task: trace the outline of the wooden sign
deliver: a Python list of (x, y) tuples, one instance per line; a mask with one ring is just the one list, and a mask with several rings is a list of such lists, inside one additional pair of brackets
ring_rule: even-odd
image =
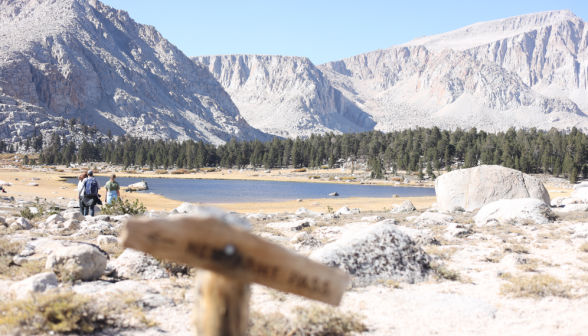
[(287, 292), (296, 294), (333, 305), (338, 305), (347, 286), (348, 276), (341, 271), (315, 262), (262, 239), (248, 232), (228, 225), (214, 218), (201, 219), (186, 217), (173, 219), (129, 220), (123, 235), (124, 246), (145, 252), (157, 257), (209, 270), (243, 282), (253, 282)]

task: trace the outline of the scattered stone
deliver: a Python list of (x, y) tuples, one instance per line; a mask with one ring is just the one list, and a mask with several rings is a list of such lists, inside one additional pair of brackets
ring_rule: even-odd
[(70, 201), (67, 206), (67, 208), (79, 208), (79, 201)]
[(588, 204), (570, 204), (568, 205), (567, 205), (561, 209), (558, 209), (560, 213), (561, 212), (587, 212), (588, 210)]
[(369, 216), (367, 217), (363, 217), (362, 216), (361, 221), (373, 222), (376, 222), (384, 220), (384, 217), (380, 216)]
[(10, 228), (18, 230), (28, 230), (32, 229), (32, 225), (30, 224), (28, 220), (22, 217), (18, 217), (10, 226)]
[(314, 260), (332, 267), (337, 267), (353, 276), (353, 282), (357, 285), (372, 283), (376, 280), (389, 279), (411, 283), (424, 281), (428, 275), (430, 258), (408, 235), (399, 230), (396, 226), (382, 223), (374, 225), (364, 230), (350, 230), (344, 233), (340, 239), (333, 243), (328, 244), (310, 255), (310, 259)]
[(523, 199), (508, 199), (496, 201), (483, 206), (474, 218), (476, 225), (481, 226), (498, 223), (501, 224), (516, 224), (518, 225), (531, 223), (534, 224), (545, 224), (554, 220), (555, 216), (549, 206), (541, 200), (533, 198), (525, 198)]
[(430, 212), (425, 212), (416, 218), (417, 225), (422, 226), (448, 225), (450, 223), (455, 219), (452, 216), (440, 213)]
[(307, 232), (301, 232), (297, 234), (291, 239), (292, 244), (293, 243), (298, 243), (308, 239), (311, 238), (311, 234), (310, 236)]
[(65, 222), (63, 221), (67, 220), (58, 214), (55, 214), (48, 217), (45, 222), (48, 223), (55, 221), (56, 222)]
[(389, 212), (393, 213), (397, 213), (408, 212), (416, 211), (416, 209), (412, 203), (412, 202), (411, 202), (407, 200), (403, 202), (398, 206), (394, 208)]
[(515, 199), (532, 198), (540, 200), (550, 205), (550, 197), (543, 184), (535, 178), (516, 170), (494, 165), (484, 165), (473, 168), (456, 170), (442, 175), (434, 181), (439, 211), (453, 211), (457, 208), (472, 211), (481, 208), (487, 204), (504, 199)]
[(327, 221), (329, 221), (340, 217), (339, 214), (334, 213), (332, 214), (326, 214), (322, 216), (323, 219)]
[(27, 298), (30, 294), (35, 293), (40, 293), (50, 289), (58, 287), (58, 281), (56, 276), (54, 272), (44, 272), (32, 276), (24, 280), (15, 283), (11, 285), (9, 289), (13, 294), (17, 300), (22, 300)]
[(111, 220), (110, 216), (106, 215), (98, 215), (93, 217), (93, 220), (99, 222), (97, 221), (110, 222)]
[(439, 243), (434, 237), (434, 232), (430, 229), (416, 229), (405, 227), (399, 227), (400, 230), (410, 236), (412, 240), (421, 245), (439, 245)]
[(445, 232), (444, 238), (450, 240), (454, 238), (464, 238), (473, 233), (472, 232), (471, 227), (472, 229), (472, 224), (450, 223), (446, 229), (446, 234)]
[(314, 237), (320, 240), (331, 242), (341, 237), (343, 233), (348, 230), (348, 228), (339, 226), (325, 226), (316, 228), (313, 232)]
[(280, 222), (270, 223), (266, 225), (266, 227), (280, 230), (285, 231), (299, 231), (306, 227), (315, 226), (316, 226), (316, 222), (313, 220), (309, 218), (305, 219), (299, 220), (298, 221), (288, 222)]
[(66, 219), (73, 220), (83, 220), (84, 218), (84, 216), (78, 211), (74, 211), (76, 212), (67, 212), (62, 216)]
[(117, 244), (118, 244), (118, 238), (114, 236), (110, 235), (99, 235), (96, 240), (97, 244), (98, 245)]
[(295, 244), (294, 243), (294, 248), (296, 251), (303, 252), (309, 252), (320, 248), (324, 245), (318, 240), (313, 237), (308, 237), (308, 238), (299, 242)]
[(298, 209), (295, 214), (298, 215), (305, 215), (318, 216), (323, 214), (317, 212), (311, 211), (303, 207), (302, 207)]
[(37, 183), (28, 183), (27, 186), (39, 186), (39, 184)]
[(123, 278), (139, 278), (143, 280), (151, 280), (165, 278), (169, 278), (169, 275), (166, 270), (161, 267), (160, 262), (151, 256), (142, 252), (127, 248), (117, 259), (111, 262), (116, 271), (112, 275)]
[(354, 214), (358, 214), (361, 212), (359, 208), (350, 209), (346, 206), (343, 207), (334, 213), (337, 215), (345, 215)]
[(76, 246), (63, 247), (51, 253), (47, 258), (45, 266), (46, 270), (60, 271), (58, 270), (69, 272), (72, 277), (77, 280), (90, 281), (98, 279), (103, 273), (106, 267), (108, 255), (103, 251), (93, 245), (87, 244), (81, 244)]

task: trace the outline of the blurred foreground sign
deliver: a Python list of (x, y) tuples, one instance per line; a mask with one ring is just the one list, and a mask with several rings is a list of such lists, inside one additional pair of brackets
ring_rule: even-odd
[(209, 270), (243, 282), (253, 282), (287, 292), (296, 294), (333, 305), (339, 304), (348, 282), (348, 276), (341, 271), (315, 262), (262, 239), (245, 231), (228, 225), (214, 218), (203, 219), (185, 217), (172, 219), (129, 220), (123, 235), (124, 246), (145, 252), (159, 258)]

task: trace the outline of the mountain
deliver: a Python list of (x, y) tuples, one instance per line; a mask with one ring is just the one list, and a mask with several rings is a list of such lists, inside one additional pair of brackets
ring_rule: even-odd
[(243, 117), (225, 90), (206, 68), (192, 61), (151, 26), (139, 24), (132, 20), (127, 12), (114, 9), (96, 0), (13, 0), (0, 2), (0, 140), (14, 141), (31, 135), (36, 131), (54, 131), (69, 136), (67, 128), (59, 126), (62, 119), (76, 118), (88, 125), (95, 126), (104, 133), (110, 129), (116, 135), (127, 134), (144, 137), (168, 139), (198, 139), (217, 144), (223, 143), (234, 136), (238, 139), (269, 139), (269, 136), (250, 126)]
[(340, 132), (359, 132), (373, 129), (375, 125), (370, 116), (348, 101), (339, 90), (333, 88), (330, 83), (308, 58), (300, 57), (257, 55), (219, 55), (192, 57), (194, 61), (207, 67), (230, 95), (244, 117), (252, 126), (270, 134), (286, 137), (308, 136), (312, 133)]
[(530, 14), (506, 19), (474, 24), (452, 32), (418, 38), (405, 44), (371, 52), (317, 66), (335, 89), (339, 90), (346, 98), (371, 116), (377, 123), (376, 129), (386, 131), (411, 127), (436, 125), (444, 128), (475, 127), (489, 131), (505, 130), (510, 127), (549, 129), (553, 127), (569, 131), (573, 126), (588, 132), (588, 28), (585, 21), (566, 10)]

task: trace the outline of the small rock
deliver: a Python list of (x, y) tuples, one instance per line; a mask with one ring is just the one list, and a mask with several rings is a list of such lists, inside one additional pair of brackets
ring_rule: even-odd
[(45, 222), (48, 223), (55, 221), (56, 222), (65, 222), (63, 221), (67, 220), (58, 214), (55, 214), (48, 217)]
[(39, 184), (37, 183), (28, 183), (27, 186), (39, 186)]
[(70, 201), (67, 206), (67, 208), (79, 208), (79, 201)]
[(297, 234), (291, 239), (292, 244), (293, 243), (298, 243), (308, 239), (311, 237), (307, 232), (301, 232)]
[(392, 213), (398, 213), (407, 212), (416, 211), (416, 209), (412, 203), (412, 202), (409, 201), (407, 200), (401, 203), (401, 204), (390, 211)]
[(12, 228), (18, 230), (28, 230), (32, 229), (32, 225), (30, 224), (28, 220), (22, 217), (18, 217), (10, 226)]
[(447, 225), (455, 219), (452, 216), (444, 214), (432, 212), (425, 212), (416, 218), (417, 225), (422, 226)]
[(341, 217), (337, 214), (327, 214), (321, 217), (323, 218), (323, 219), (327, 221)]
[(361, 218), (361, 221), (374, 222), (376, 222), (384, 220), (384, 217), (380, 216), (367, 216), (369, 217), (365, 217)]
[(76, 212), (67, 212), (62, 216), (66, 219), (73, 220), (83, 220), (84, 218), (84, 216), (78, 211), (74, 211)]
[(110, 235), (99, 235), (96, 241), (99, 246), (101, 245), (112, 244), (118, 244), (118, 240), (117, 237)]
[(330, 193), (329, 196), (338, 196), (340, 195), (336, 192), (332, 192), (334, 193)]

